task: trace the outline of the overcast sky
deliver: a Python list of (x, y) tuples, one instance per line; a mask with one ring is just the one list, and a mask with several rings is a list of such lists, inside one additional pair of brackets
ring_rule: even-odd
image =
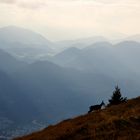
[(31, 29), (45, 35), (48, 39), (55, 40), (71, 39), (83, 37), (87, 37), (97, 35), (101, 35), (109, 37), (116, 36), (131, 35), (136, 34), (140, 34), (140, 0), (0, 0), (0, 27), (11, 25), (21, 26), (22, 27)]

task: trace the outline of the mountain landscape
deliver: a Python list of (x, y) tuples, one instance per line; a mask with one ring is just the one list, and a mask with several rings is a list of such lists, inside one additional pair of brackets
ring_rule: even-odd
[(140, 76), (140, 0), (121, 0), (117, 1), (113, 0), (0, 0), (0, 140), (94, 140), (140, 140)]
[[(71, 53), (72, 49), (68, 49), (55, 56), (57, 61), (54, 61), (55, 63), (60, 65), (62, 66), (75, 68), (81, 70), (89, 71), (94, 72), (99, 72), (99, 69), (101, 73), (107, 73), (108, 71), (109, 75), (110, 75), (114, 73), (117, 74), (117, 73), (124, 74), (123, 71), (125, 72), (127, 68), (127, 74), (128, 72), (129, 74), (128, 70), (133, 71), (137, 73), (136, 71), (138, 68), (140, 47), (140, 43), (132, 41), (125, 41), (118, 44), (114, 45), (113, 45), (108, 42), (104, 42), (96, 43), (92, 45), (88, 46), (84, 49), (79, 50), (78, 54), (77, 54), (74, 56), (68, 58), (69, 55), (67, 54)], [(62, 59), (61, 57), (63, 56), (66, 55), (67, 57), (66, 59), (66, 57)], [(75, 53), (73, 48), (73, 55)], [(60, 57), (57, 56), (62, 56)]]
[(70, 62), (75, 60), (77, 56), (81, 54), (81, 50), (75, 47), (71, 47), (67, 49), (65, 49), (61, 52), (53, 56), (52, 59), (50, 59), (52, 62), (57, 64), (61, 66), (64, 66), (69, 64)]
[(16, 72), (18, 69), (27, 65), (25, 62), (21, 61), (20, 61), (8, 53), (1, 49), (0, 50), (0, 69), (7, 73), (9, 73), (9, 74), (13, 72)]
[(44, 37), (38, 33), (34, 32), (30, 30), (15, 26), (7, 26), (0, 29), (0, 40), (3, 41), (11, 43), (15, 43), (17, 42), (25, 44), (51, 44), (51, 41), (48, 40)]
[(47, 55), (51, 55), (53, 52), (53, 51), (49, 46), (53, 45), (52, 44), (52, 42), (46, 39), (46, 38), (39, 34), (30, 30), (19, 27), (13, 26), (8, 26), (6, 27), (0, 28), (0, 48), (6, 51), (17, 58), (23, 61), (25, 61), (29, 63), (34, 61), (42, 57), (47, 57)]
[(125, 41), (115, 44), (110, 43), (107, 39), (103, 38), (95, 37), (90, 41), (87, 39), (81, 39), (76, 42), (66, 41), (64, 46), (60, 43), (50, 41), (41, 35), (32, 31), (18, 27), (9, 26), (0, 29), (0, 139), (9, 139), (36, 131), (57, 123), (58, 122), (87, 112), (89, 106), (103, 100), (107, 103), (108, 97), (112, 96), (112, 91), (115, 85), (121, 86), (123, 95), (129, 98), (133, 98), (139, 96), (140, 90), (139, 86), (140, 78), (139, 65), (140, 43), (135, 41)]

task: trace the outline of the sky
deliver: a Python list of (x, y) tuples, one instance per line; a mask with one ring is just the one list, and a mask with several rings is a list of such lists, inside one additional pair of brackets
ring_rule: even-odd
[(140, 34), (140, 0), (0, 0), (0, 27), (12, 25), (23, 27), (37, 32), (42, 34), (47, 38), (54, 41), (59, 40), (63, 40), (79, 38), (94, 36), (103, 36), (111, 38), (117, 38), (129, 35)]

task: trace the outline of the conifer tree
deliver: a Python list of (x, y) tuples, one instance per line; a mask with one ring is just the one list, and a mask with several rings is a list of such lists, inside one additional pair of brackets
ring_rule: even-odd
[(122, 103), (127, 101), (127, 98), (125, 97), (126, 98), (122, 97), (120, 89), (117, 85), (115, 88), (115, 91), (114, 91), (112, 96), (110, 100), (109, 98), (109, 102), (108, 106), (115, 105)]

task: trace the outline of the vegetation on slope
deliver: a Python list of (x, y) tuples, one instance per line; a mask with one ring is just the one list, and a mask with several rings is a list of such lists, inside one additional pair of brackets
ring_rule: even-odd
[(125, 103), (120, 104), (109, 107), (104, 108), (106, 109), (95, 111), (93, 112), (73, 119), (69, 119), (62, 122), (54, 126), (50, 126), (45, 129), (42, 131), (34, 133), (30, 135), (15, 139), (16, 140), (94, 140), (140, 140), (140, 97), (138, 97), (138, 98), (130, 100), (129, 100)]

